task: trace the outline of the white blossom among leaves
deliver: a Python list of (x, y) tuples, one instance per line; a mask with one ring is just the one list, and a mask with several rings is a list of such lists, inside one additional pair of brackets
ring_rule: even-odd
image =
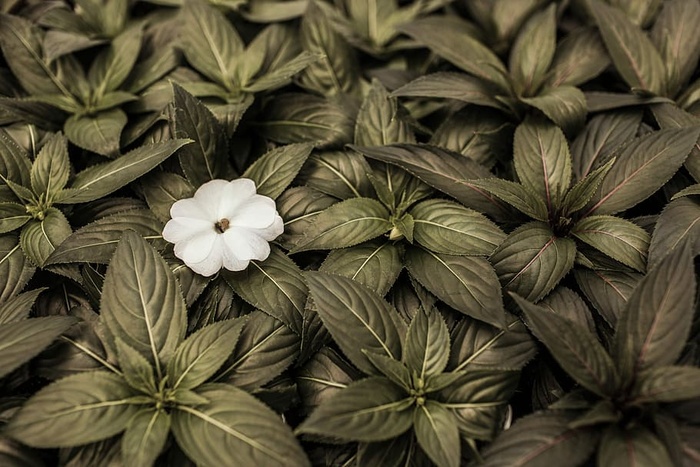
[(283, 221), (276, 210), (275, 202), (270, 198), (256, 193), (255, 183), (249, 179), (242, 178), (231, 181), (221, 180), (212, 180), (202, 185), (191, 198), (182, 199), (172, 205), (170, 212), (172, 218), (165, 226), (162, 237), (167, 241), (175, 244), (174, 251), (176, 256), (194, 271), (205, 276), (210, 276), (219, 271), (222, 267), (232, 271), (240, 271), (246, 268), (251, 260), (264, 260), (269, 256), (270, 250), (269, 242), (273, 240), (283, 232)]

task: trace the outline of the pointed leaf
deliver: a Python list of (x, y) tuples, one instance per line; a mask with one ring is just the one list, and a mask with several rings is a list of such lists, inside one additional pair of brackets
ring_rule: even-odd
[(28, 318), (30, 311), (39, 295), (47, 288), (37, 288), (13, 296), (0, 304), (0, 325), (24, 320)]
[(74, 179), (70, 188), (75, 190), (68, 198), (62, 199), (62, 203), (72, 204), (93, 201), (113, 192), (148, 172), (169, 157), (181, 147), (187, 144), (191, 141), (176, 139), (142, 146), (110, 162), (93, 166), (78, 173)]
[(171, 423), (168, 411), (149, 408), (140, 410), (132, 419), (127, 426), (121, 441), (121, 450), (123, 462), (127, 465), (134, 467), (145, 467), (153, 465), (159, 455), (165, 446), (170, 430)]
[(257, 193), (275, 199), (283, 192), (296, 176), (308, 158), (313, 148), (312, 144), (294, 144), (276, 148), (268, 152), (255, 161), (241, 176), (255, 181)]
[(695, 367), (685, 366), (662, 366), (650, 370), (641, 374), (634, 391), (633, 399), (634, 403), (666, 403), (694, 399), (700, 397), (700, 369)]
[(361, 370), (368, 374), (378, 374), (376, 370), (362, 350), (386, 356), (397, 360), (401, 357), (403, 339), (406, 333), (405, 325), (394, 308), (387, 303), (378, 295), (366, 287), (348, 278), (319, 272), (307, 272), (305, 275), (315, 307), (323, 323), (345, 355)]
[(599, 28), (607, 49), (618, 72), (631, 88), (646, 91), (653, 94), (664, 95), (666, 88), (665, 70), (660, 54), (640, 27), (631, 22), (623, 12), (598, 0), (588, 0), (589, 6)]
[(520, 99), (525, 103), (541, 111), (557, 125), (563, 128), (569, 135), (576, 134), (585, 121), (587, 110), (586, 98), (582, 91), (575, 87), (563, 85), (558, 87), (546, 89), (536, 96)]
[(45, 387), (29, 399), (6, 427), (5, 433), (27, 445), (35, 447), (69, 447), (106, 439), (123, 431), (131, 418), (139, 409), (129, 401), (135, 392), (118, 375), (101, 371), (81, 373), (64, 378)]
[(379, 236), (387, 231), (392, 227), (387, 209), (378, 201), (368, 198), (352, 198), (333, 205), (328, 208), (315, 217), (314, 221), (307, 230), (304, 237), (291, 252), (295, 253), (309, 250), (324, 249), (333, 249), (353, 246)]
[(460, 465), (460, 438), (457, 423), (453, 414), (436, 402), (428, 400), (424, 405), (418, 407), (415, 412), (414, 430), (419, 444), (434, 463), (439, 467), (456, 467)]
[(414, 247), (407, 250), (405, 260), (406, 267), (412, 276), (432, 293), (453, 308), (465, 314), (501, 328), (505, 323), (505, 317), (499, 283), (493, 268), (486, 259), (478, 257), (456, 256), (434, 253), (424, 249)]
[(413, 423), (413, 412), (410, 408), (412, 400), (401, 388), (383, 377), (370, 377), (350, 384), (342, 390), (334, 394), (315, 410), (298, 428), (296, 432), (335, 437), (346, 440), (375, 442), (393, 438), (407, 431)]
[(243, 86), (244, 91), (253, 93), (278, 89), (290, 83), (294, 77), (307, 68), (325, 58), (326, 57), (319, 54), (314, 54), (304, 51), (280, 66), (257, 78), (250, 84)]
[(197, 187), (210, 180), (224, 178), (228, 171), (227, 163), (228, 151), (228, 144), (226, 135), (221, 126), (209, 109), (200, 101), (177, 84), (172, 84), (173, 89), (175, 112), (174, 120), (175, 134), (178, 138), (192, 138), (196, 143), (183, 147), (178, 154), (180, 165), (187, 179), (193, 186)]
[(574, 213), (584, 208), (595, 194), (598, 188), (614, 163), (615, 159), (611, 159), (604, 165), (594, 170), (578, 181), (566, 194), (562, 203), (563, 211), (566, 215)]
[(585, 388), (603, 397), (614, 395), (618, 388), (619, 381), (611, 358), (596, 336), (586, 329), (557, 314), (529, 302), (516, 295), (511, 294), (527, 318), (527, 323), (539, 340), (543, 342), (554, 358), (569, 375)]
[(409, 369), (413, 371), (424, 381), (431, 376), (442, 373), (446, 366), (449, 358), (450, 341), (447, 327), (439, 312), (435, 309), (425, 310), (421, 308), (414, 317), (409, 327), (403, 359)]
[(689, 243), (693, 254), (700, 254), (700, 205), (695, 197), (686, 197), (673, 200), (665, 206), (657, 220), (651, 240), (648, 263), (650, 269), (658, 265), (661, 259), (685, 242)]
[(9, 234), (7, 235), (0, 235), (0, 303), (4, 302), (21, 291), (34, 274), (35, 269), (28, 258), (23, 253), (16, 235)]
[(301, 178), (305, 185), (339, 199), (346, 199), (356, 197), (374, 197), (374, 191), (368, 175), (370, 169), (361, 155), (353, 152), (343, 151), (324, 151), (312, 154), (305, 163), (301, 171)]
[(233, 351), (245, 321), (241, 319), (231, 319), (214, 323), (197, 330), (181, 343), (175, 351), (167, 367), (167, 375), (171, 388), (193, 389), (209, 379), (221, 366)]
[(576, 268), (575, 277), (580, 289), (602, 317), (613, 327), (625, 308), (630, 296), (643, 276), (638, 273), (623, 271), (591, 270), (593, 269)]
[(429, 250), (439, 253), (462, 255), (489, 255), (505, 238), (505, 234), (493, 223), (484, 216), (476, 212), (449, 201), (432, 199), (417, 204), (410, 210), (414, 223), (414, 240)]
[(311, 466), (308, 459), (289, 428), (277, 414), (254, 397), (239, 389), (229, 385), (217, 384), (209, 384), (199, 388), (197, 393), (212, 402), (206, 405), (188, 406), (179, 406), (171, 415), (172, 431), (178, 444), (188, 457), (200, 465), (224, 465), (228, 464), (303, 467)]
[(521, 295), (528, 300), (536, 302), (545, 296), (569, 271), (573, 267), (576, 251), (576, 246), (574, 241), (568, 238), (557, 237), (546, 224), (538, 222), (532, 222), (522, 226), (511, 233), (489, 258), (492, 263), (504, 288)]
[(180, 287), (170, 268), (152, 247), (135, 232), (127, 230), (122, 236), (106, 274), (103, 287), (101, 302), (101, 316), (111, 337), (122, 339), (125, 343), (139, 352), (155, 365), (157, 378), (162, 377), (161, 365), (167, 362), (184, 337), (186, 325), (186, 308)]
[(46, 193), (50, 197), (65, 187), (70, 174), (70, 164), (68, 154), (68, 148), (66, 139), (62, 134), (58, 133), (50, 138), (41, 149), (35, 160), (31, 170), (31, 183), (33, 191), (37, 194)]
[[(681, 128), (696, 127), (700, 125), (700, 119), (693, 115), (684, 111), (673, 104), (667, 103), (652, 105), (652, 111), (657, 122), (662, 129), (669, 128)], [(700, 140), (696, 142), (684, 164), (687, 169), (696, 181), (700, 180)]]
[(355, 143), (359, 146), (378, 146), (395, 143), (414, 143), (415, 139), (408, 124), (401, 119), (396, 98), (390, 95), (378, 80), (374, 80), (370, 91), (364, 101), (358, 113), (355, 130)]
[(565, 85), (578, 86), (597, 76), (609, 66), (610, 60), (602, 40), (598, 32), (592, 28), (580, 28), (571, 32), (562, 40), (558, 44), (552, 62), (546, 83), (550, 88), (556, 88)]
[(673, 465), (665, 446), (657, 436), (647, 429), (639, 425), (626, 429), (622, 429), (616, 425), (612, 425), (604, 432), (598, 449), (597, 464), (603, 466), (636, 467), (669, 467)]
[(20, 237), (20, 244), (23, 251), (34, 264), (40, 267), (44, 266), (48, 257), (52, 254), (56, 247), (64, 241), (67, 237), (71, 235), (71, 227), (62, 212), (55, 208), (48, 208), (42, 220), (34, 219), (27, 223), (22, 229)]
[(11, 202), (0, 202), (0, 233), (2, 234), (10, 232), (20, 228), (33, 218), (27, 211), (26, 207), (22, 204)]
[(115, 341), (117, 352), (117, 359), (119, 366), (123, 373), (124, 379), (129, 385), (137, 391), (153, 395), (157, 394), (158, 389), (155, 379), (152, 365), (139, 352), (123, 342), (120, 338), (116, 338)]
[(31, 163), (25, 151), (9, 136), (5, 130), (0, 130), (0, 177), (3, 181), (9, 180), (18, 184), (26, 187), (30, 186), (30, 177)]
[(555, 52), (556, 38), (556, 9), (554, 4), (550, 4), (547, 8), (533, 14), (521, 28), (510, 52), (509, 70), (518, 94), (528, 96), (536, 91), (549, 68)]
[(127, 122), (127, 117), (124, 111), (117, 108), (109, 110), (104, 110), (92, 115), (82, 115), (76, 114), (71, 116), (64, 124), (64, 130), (69, 140), (74, 144), (84, 149), (95, 152), (103, 156), (114, 157), (119, 154), (121, 133)]
[(650, 241), (650, 236), (644, 229), (629, 221), (613, 216), (589, 216), (576, 223), (571, 232), (573, 236), (620, 262), (642, 273), (646, 270), (647, 255)]
[(624, 210), (637, 204), (651, 195), (674, 175), (692, 149), (700, 134), (696, 127), (686, 129), (663, 129), (637, 138), (628, 143), (617, 152), (615, 163), (604, 179), (592, 201), (588, 213), (605, 214), (613, 214)]
[(88, 74), (88, 79), (92, 88), (98, 96), (102, 96), (108, 92), (117, 90), (126, 79), (134, 66), (140, 52), (143, 33), (141, 24), (127, 28), (112, 39), (108, 48), (97, 56), (92, 62)]
[(532, 189), (518, 183), (497, 178), (486, 178), (488, 179), (472, 180), (468, 182), (470, 186), (481, 190), (494, 196), (518, 210), (529, 217), (545, 222), (549, 221), (549, 212), (545, 197), (540, 195)]
[(141, 186), (145, 200), (148, 206), (157, 219), (164, 223), (170, 220), (170, 209), (175, 202), (181, 199), (193, 197), (195, 190), (193, 186), (182, 176), (167, 172), (161, 171), (153, 171), (141, 179)]
[(364, 351), (369, 360), (377, 370), (395, 384), (403, 388), (404, 390), (409, 391), (413, 388), (413, 384), (412, 373), (405, 363), (386, 356)]

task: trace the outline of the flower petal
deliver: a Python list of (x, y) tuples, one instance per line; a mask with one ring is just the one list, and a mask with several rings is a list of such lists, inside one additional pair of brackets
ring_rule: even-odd
[(256, 196), (256, 190), (255, 183), (249, 179), (241, 178), (229, 182), (221, 194), (222, 201), (220, 205), (217, 214), (219, 218), (226, 218), (231, 219), (240, 208), (240, 206), (246, 204), (252, 197)]
[(245, 260), (237, 257), (234, 252), (227, 247), (223, 247), (223, 265), (225, 269), (232, 271), (240, 271), (245, 270), (248, 266), (250, 262), (249, 260)]
[(209, 256), (214, 253), (213, 249), (217, 239), (218, 233), (212, 229), (211, 231), (201, 233), (189, 239), (176, 244), (174, 250), (175, 255), (183, 261), (188, 266), (195, 263), (199, 263)]
[(213, 275), (219, 271), (222, 267), (225, 255), (226, 248), (220, 235), (217, 236), (209, 256), (200, 262), (189, 264), (186, 263), (188, 267), (197, 273), (208, 277)]
[(284, 232), (284, 222), (282, 218), (277, 214), (275, 214), (275, 217), (271, 225), (264, 228), (254, 228), (248, 227), (242, 228), (249, 232), (258, 236), (269, 242), (275, 239)]
[(184, 241), (210, 230), (214, 231), (214, 226), (212, 222), (199, 219), (191, 218), (177, 217), (168, 221), (165, 226), (162, 233), (164, 239), (171, 243), (176, 243)]
[(221, 205), (224, 201), (224, 194), (229, 183), (228, 180), (216, 179), (205, 183), (197, 189), (194, 195), (194, 200), (204, 209), (218, 221), (220, 218), (219, 213)]
[(181, 218), (205, 220), (212, 223), (219, 219), (216, 218), (216, 213), (193, 198), (186, 198), (177, 201), (171, 206), (170, 215), (173, 218)]
[(239, 207), (239, 208), (229, 219), (231, 225), (248, 228), (265, 228), (269, 226), (275, 221), (276, 209), (274, 201), (268, 197), (260, 195), (255, 195)]
[(250, 230), (238, 227), (230, 227), (223, 235), (224, 241), (229, 251), (237, 258), (241, 260), (264, 260), (270, 255), (270, 247), (268, 242), (263, 238)]

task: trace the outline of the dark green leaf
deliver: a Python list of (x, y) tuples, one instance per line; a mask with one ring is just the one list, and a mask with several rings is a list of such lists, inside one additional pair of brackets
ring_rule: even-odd
[(143, 409), (136, 413), (127, 426), (121, 442), (121, 451), (124, 464), (133, 467), (145, 467), (152, 466), (164, 447), (170, 432), (171, 421), (168, 411), (149, 408)]
[(4, 180), (9, 180), (25, 187), (30, 186), (30, 176), (31, 164), (26, 153), (7, 133), (4, 129), (0, 129), (0, 177)]
[(301, 171), (301, 177), (307, 186), (337, 198), (344, 199), (356, 197), (374, 197), (374, 191), (368, 177), (369, 167), (361, 155), (353, 152), (335, 150), (319, 152), (313, 154), (309, 157)]
[(359, 146), (378, 146), (395, 143), (414, 143), (415, 139), (409, 126), (401, 117), (396, 99), (390, 96), (386, 90), (378, 81), (374, 80), (371, 88), (364, 100), (357, 117), (356, 121), (354, 142)]
[(681, 401), (700, 397), (700, 369), (695, 367), (685, 366), (664, 366), (651, 369), (641, 374), (634, 390), (633, 403), (661, 403)]
[(82, 373), (64, 378), (42, 389), (23, 405), (19, 412), (6, 427), (5, 433), (25, 444), (36, 447), (66, 447), (79, 445), (101, 440), (115, 435), (123, 431), (131, 418), (139, 409), (129, 401), (135, 394), (119, 375), (99, 371)]
[(232, 352), (236, 344), (244, 323), (244, 319), (231, 319), (214, 323), (204, 327), (192, 334), (179, 345), (168, 364), (167, 373), (171, 388), (175, 389), (179, 388), (190, 389), (197, 387), (213, 375), (226, 360)]
[[(377, 370), (395, 384), (403, 388), (404, 390), (409, 391), (414, 387), (414, 381), (412, 377), (411, 369), (404, 363), (398, 360), (379, 354), (368, 352), (364, 352), (369, 360)], [(414, 369), (414, 375), (417, 370)], [(426, 382), (422, 380), (423, 384)]]
[(574, 428), (581, 428), (591, 426), (597, 426), (614, 424), (621, 420), (621, 414), (611, 400), (607, 399), (602, 399), (594, 405), (581, 416), (569, 424), (569, 427)]
[[(684, 111), (673, 104), (666, 103), (654, 105), (651, 108), (655, 118), (661, 128), (683, 128), (696, 127), (700, 125), (700, 119), (693, 115)], [(696, 181), (700, 180), (700, 139), (695, 144), (689, 155), (685, 162), (685, 166)]]
[(47, 347), (61, 334), (77, 321), (73, 318), (58, 316), (50, 316), (23, 320), (10, 323), (6, 322), (0, 326), (0, 377), (4, 377), (12, 371), (38, 354)]
[(138, 24), (127, 28), (117, 36), (112, 39), (108, 48), (93, 59), (88, 74), (88, 80), (93, 91), (99, 98), (108, 92), (117, 90), (126, 79), (134, 66), (140, 52), (143, 33), (142, 26)]
[(257, 193), (275, 199), (283, 192), (296, 176), (310, 154), (313, 146), (308, 144), (295, 144), (279, 147), (268, 152), (255, 161), (241, 176), (255, 181)]
[(669, 254), (639, 282), (618, 322), (613, 349), (613, 355), (617, 360), (619, 371), (627, 381), (632, 380), (636, 374), (660, 366), (671, 365), (678, 359), (687, 339), (694, 310), (695, 282), (693, 271), (693, 259), (687, 244)]
[(620, 262), (642, 273), (646, 270), (647, 255), (650, 241), (650, 236), (644, 229), (629, 221), (613, 216), (590, 216), (584, 218), (575, 224), (571, 232), (573, 236)]
[(576, 268), (575, 273), (576, 281), (587, 299), (591, 302), (598, 312), (610, 325), (614, 326), (625, 307), (630, 296), (643, 276), (641, 274), (627, 271), (599, 270)]
[(505, 239), (505, 234), (493, 223), (484, 216), (476, 212), (449, 201), (432, 199), (419, 203), (411, 209), (410, 213), (414, 219), (414, 240), (429, 250), (439, 253), (462, 255), (489, 255)]
[(64, 124), (64, 130), (69, 140), (74, 144), (84, 149), (109, 157), (116, 157), (120, 151), (120, 139), (121, 133), (127, 122), (127, 114), (119, 108), (108, 110), (104, 110), (92, 115), (82, 115), (76, 114), (71, 116)]
[(563, 85), (578, 86), (597, 76), (608, 67), (610, 60), (604, 45), (597, 31), (590, 28), (581, 28), (571, 32), (561, 41), (557, 45), (546, 83), (550, 87), (555, 88)]
[(532, 222), (522, 226), (511, 233), (489, 258), (492, 263), (504, 288), (523, 296), (528, 300), (536, 302), (545, 296), (569, 271), (573, 267), (576, 251), (576, 246), (574, 241), (568, 238), (557, 237), (548, 226), (540, 222)]
[(186, 325), (186, 310), (180, 287), (173, 273), (165, 262), (152, 247), (135, 232), (127, 230), (123, 234), (107, 272), (104, 282), (101, 303), (101, 316), (112, 339), (118, 338), (142, 354), (156, 369), (156, 374), (159, 379), (164, 375), (161, 366), (167, 362), (184, 337)]
[(596, 334), (596, 325), (592, 314), (585, 301), (575, 291), (563, 286), (558, 286), (548, 296), (539, 303), (540, 306), (556, 314), (561, 317), (569, 320), (582, 328), (587, 329), (593, 334)]
[[(267, 73), (257, 78), (250, 84), (243, 86), (243, 89), (248, 92), (255, 93), (265, 91), (273, 90), (289, 84), (293, 77), (311, 65), (325, 58), (325, 56), (306, 52), (302, 52), (287, 62)], [(250, 50), (247, 55), (251, 55)]]
[(67, 142), (64, 136), (59, 133), (50, 138), (44, 145), (35, 160), (31, 170), (31, 185), (34, 192), (38, 194), (46, 193), (50, 199), (56, 193), (65, 187), (70, 174), (70, 166)]
[(71, 204), (93, 201), (113, 192), (148, 172), (166, 159), (183, 146), (192, 141), (176, 139), (158, 143), (145, 145), (133, 150), (111, 162), (92, 166), (78, 173), (69, 187), (76, 191), (60, 202)]
[(0, 235), (0, 303), (4, 302), (16, 294), (20, 292), (33, 275), (35, 270), (31, 263), (22, 252), (17, 236), (9, 234), (10, 235)]
[(531, 303), (515, 294), (511, 294), (527, 318), (527, 323), (534, 333), (545, 345), (555, 359), (567, 373), (585, 388), (603, 397), (615, 395), (618, 388), (619, 380), (612, 359), (593, 333), (566, 318)]
[(499, 282), (493, 268), (486, 259), (478, 257), (443, 255), (420, 248), (413, 247), (407, 250), (405, 260), (405, 265), (412, 276), (432, 293), (453, 308), (465, 314), (498, 327), (503, 327), (505, 323), (505, 316)]
[(554, 4), (550, 4), (549, 7), (533, 14), (521, 28), (510, 52), (509, 69), (512, 78), (518, 95), (528, 96), (533, 94), (539, 87), (551, 63), (555, 52), (556, 38), (556, 9)]
[(697, 141), (700, 133), (696, 127), (686, 129), (663, 129), (637, 138), (622, 147), (617, 153), (615, 162), (601, 184), (598, 191), (592, 200), (588, 213), (605, 214), (613, 214), (624, 210), (637, 204), (651, 195), (669, 179), (678, 169), (686, 158)]
[(164, 223), (171, 219), (170, 209), (175, 202), (181, 199), (193, 197), (195, 190), (193, 186), (184, 178), (178, 175), (172, 173), (161, 171), (154, 171), (142, 178), (142, 188), (145, 199), (150, 209), (159, 221)]
[(458, 467), (460, 463), (460, 438), (456, 420), (453, 414), (439, 403), (430, 400), (415, 409), (414, 429), (419, 445), (438, 467)]
[(378, 201), (368, 198), (352, 198), (333, 205), (328, 208), (315, 217), (314, 221), (307, 230), (304, 237), (291, 252), (295, 253), (303, 251), (319, 249), (331, 249), (349, 247), (377, 237), (386, 232), (392, 227), (388, 210)]
[(162, 223), (156, 219), (150, 210), (144, 209), (133, 209), (120, 213), (114, 214), (102, 218), (77, 230), (68, 237), (57, 247), (46, 261), (45, 265), (78, 262), (90, 262), (106, 264), (110, 261), (120, 239), (125, 230), (133, 230), (148, 240), (157, 240), (161, 241)]
[(401, 247), (394, 242), (382, 240), (368, 242), (347, 248), (332, 250), (326, 258), (319, 269), (321, 271), (342, 276), (348, 277), (374, 290), (378, 295), (383, 296), (387, 293), (403, 268)]
[(561, 127), (569, 134), (575, 134), (585, 121), (587, 107), (585, 95), (576, 87), (563, 85), (558, 87), (546, 89), (537, 96), (526, 98), (521, 98), (522, 101), (535, 108), (541, 111), (556, 124)]
[(660, 103), (672, 103), (673, 101), (667, 98), (658, 96), (651, 97), (644, 95), (626, 93), (622, 93), (595, 91), (585, 92), (586, 101), (589, 112), (599, 112), (611, 110), (616, 110), (621, 108), (643, 106)]
[(669, 467), (673, 465), (665, 446), (654, 433), (639, 425), (627, 429), (623, 429), (613, 424), (604, 432), (598, 449), (597, 464), (601, 466), (630, 467)]
[(700, 205), (694, 197), (685, 197), (673, 200), (665, 206), (656, 223), (649, 248), (649, 269), (655, 267), (666, 255), (685, 242), (689, 243), (693, 254), (700, 253)]
[(315, 307), (325, 326), (343, 352), (359, 369), (368, 374), (377, 374), (376, 370), (362, 350), (386, 356), (397, 360), (401, 358), (403, 340), (406, 333), (405, 325), (394, 308), (387, 303), (373, 291), (349, 278), (317, 272), (307, 272), (305, 275)]
[(403, 359), (409, 369), (416, 373), (418, 377), (424, 381), (431, 376), (442, 373), (448, 362), (450, 351), (450, 341), (447, 327), (439, 312), (435, 309), (427, 310), (420, 309), (410, 324), (406, 340)]
[(32, 217), (27, 211), (26, 207), (22, 204), (11, 202), (0, 202), (0, 234), (7, 233), (20, 228), (28, 222)]
[(223, 277), (236, 293), (249, 303), (281, 321), (293, 331), (300, 335), (302, 329), (303, 311), (308, 291), (299, 268), (290, 258), (277, 248), (272, 248), (269, 257), (264, 261), (252, 261), (246, 270), (239, 272), (223, 271)]
[(278, 415), (254, 397), (239, 389), (229, 385), (219, 384), (211, 384), (200, 387), (197, 393), (212, 402), (194, 407), (180, 406), (171, 414), (172, 431), (178, 444), (189, 458), (202, 465), (224, 465), (228, 464), (303, 467), (310, 466), (308, 459), (290, 429)]
[(371, 442), (386, 440), (400, 435), (408, 430), (413, 423), (412, 399), (398, 386), (383, 377), (370, 377), (353, 383), (330, 397), (309, 416), (297, 429), (298, 433), (316, 434), (324, 436), (333, 436), (341, 439)]
[(631, 88), (645, 91), (662, 96), (666, 91), (666, 82), (664, 65), (659, 53), (640, 27), (632, 23), (621, 11), (598, 0), (587, 0), (615, 67), (622, 77)]
[(115, 344), (117, 352), (117, 359), (125, 381), (136, 391), (152, 395), (157, 394), (158, 390), (153, 370), (152, 364), (136, 350), (126, 344), (120, 338), (115, 338)]
[(614, 159), (611, 159), (604, 165), (594, 170), (578, 181), (566, 194), (562, 203), (564, 213), (571, 214), (576, 212), (584, 208), (595, 194), (598, 188), (614, 163)]
[(52, 254), (56, 247), (64, 241), (67, 237), (71, 235), (71, 227), (62, 212), (55, 208), (50, 208), (44, 213), (44, 218), (40, 220), (36, 219), (29, 221), (22, 229), (20, 237), (20, 244), (23, 251), (34, 264), (40, 267), (44, 266), (48, 257)]
[(178, 138), (192, 138), (196, 143), (185, 146), (178, 154), (180, 165), (187, 179), (193, 186), (198, 187), (209, 180), (225, 178), (228, 171), (227, 163), (228, 145), (226, 134), (210, 110), (200, 101), (177, 84), (172, 84), (173, 89), (175, 112), (174, 120), (175, 134)]
[[(323, 347), (317, 352), (296, 373), (296, 380), (303, 405), (302, 410), (305, 415), (315, 408), (324, 403), (331, 395), (340, 391), (354, 380), (361, 377), (355, 369), (337, 353), (329, 347)], [(375, 358), (379, 354), (372, 354)]]
[(40, 288), (38, 289), (34, 289), (13, 296), (6, 301), (0, 302), (0, 325), (23, 320), (29, 318), (29, 313), (37, 298), (46, 288)]
[(514, 182), (497, 178), (488, 178), (477, 180), (471, 180), (468, 182), (472, 188), (481, 190), (494, 196), (532, 218), (545, 222), (549, 220), (549, 214), (548, 207), (545, 201), (545, 197), (540, 195), (533, 190), (521, 184)]

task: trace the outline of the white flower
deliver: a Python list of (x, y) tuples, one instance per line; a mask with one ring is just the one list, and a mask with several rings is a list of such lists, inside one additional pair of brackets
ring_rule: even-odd
[(199, 187), (193, 197), (179, 200), (172, 205), (170, 212), (172, 219), (168, 221), (163, 230), (163, 238), (167, 241), (175, 244), (174, 251), (175, 255), (194, 271), (205, 276), (211, 276), (223, 267), (232, 271), (240, 271), (245, 269), (251, 260), (265, 260), (270, 254), (269, 243), (283, 232), (283, 221), (276, 210), (275, 202), (270, 198), (256, 193), (255, 183), (249, 179), (242, 178), (231, 181), (221, 180), (212, 180)]

